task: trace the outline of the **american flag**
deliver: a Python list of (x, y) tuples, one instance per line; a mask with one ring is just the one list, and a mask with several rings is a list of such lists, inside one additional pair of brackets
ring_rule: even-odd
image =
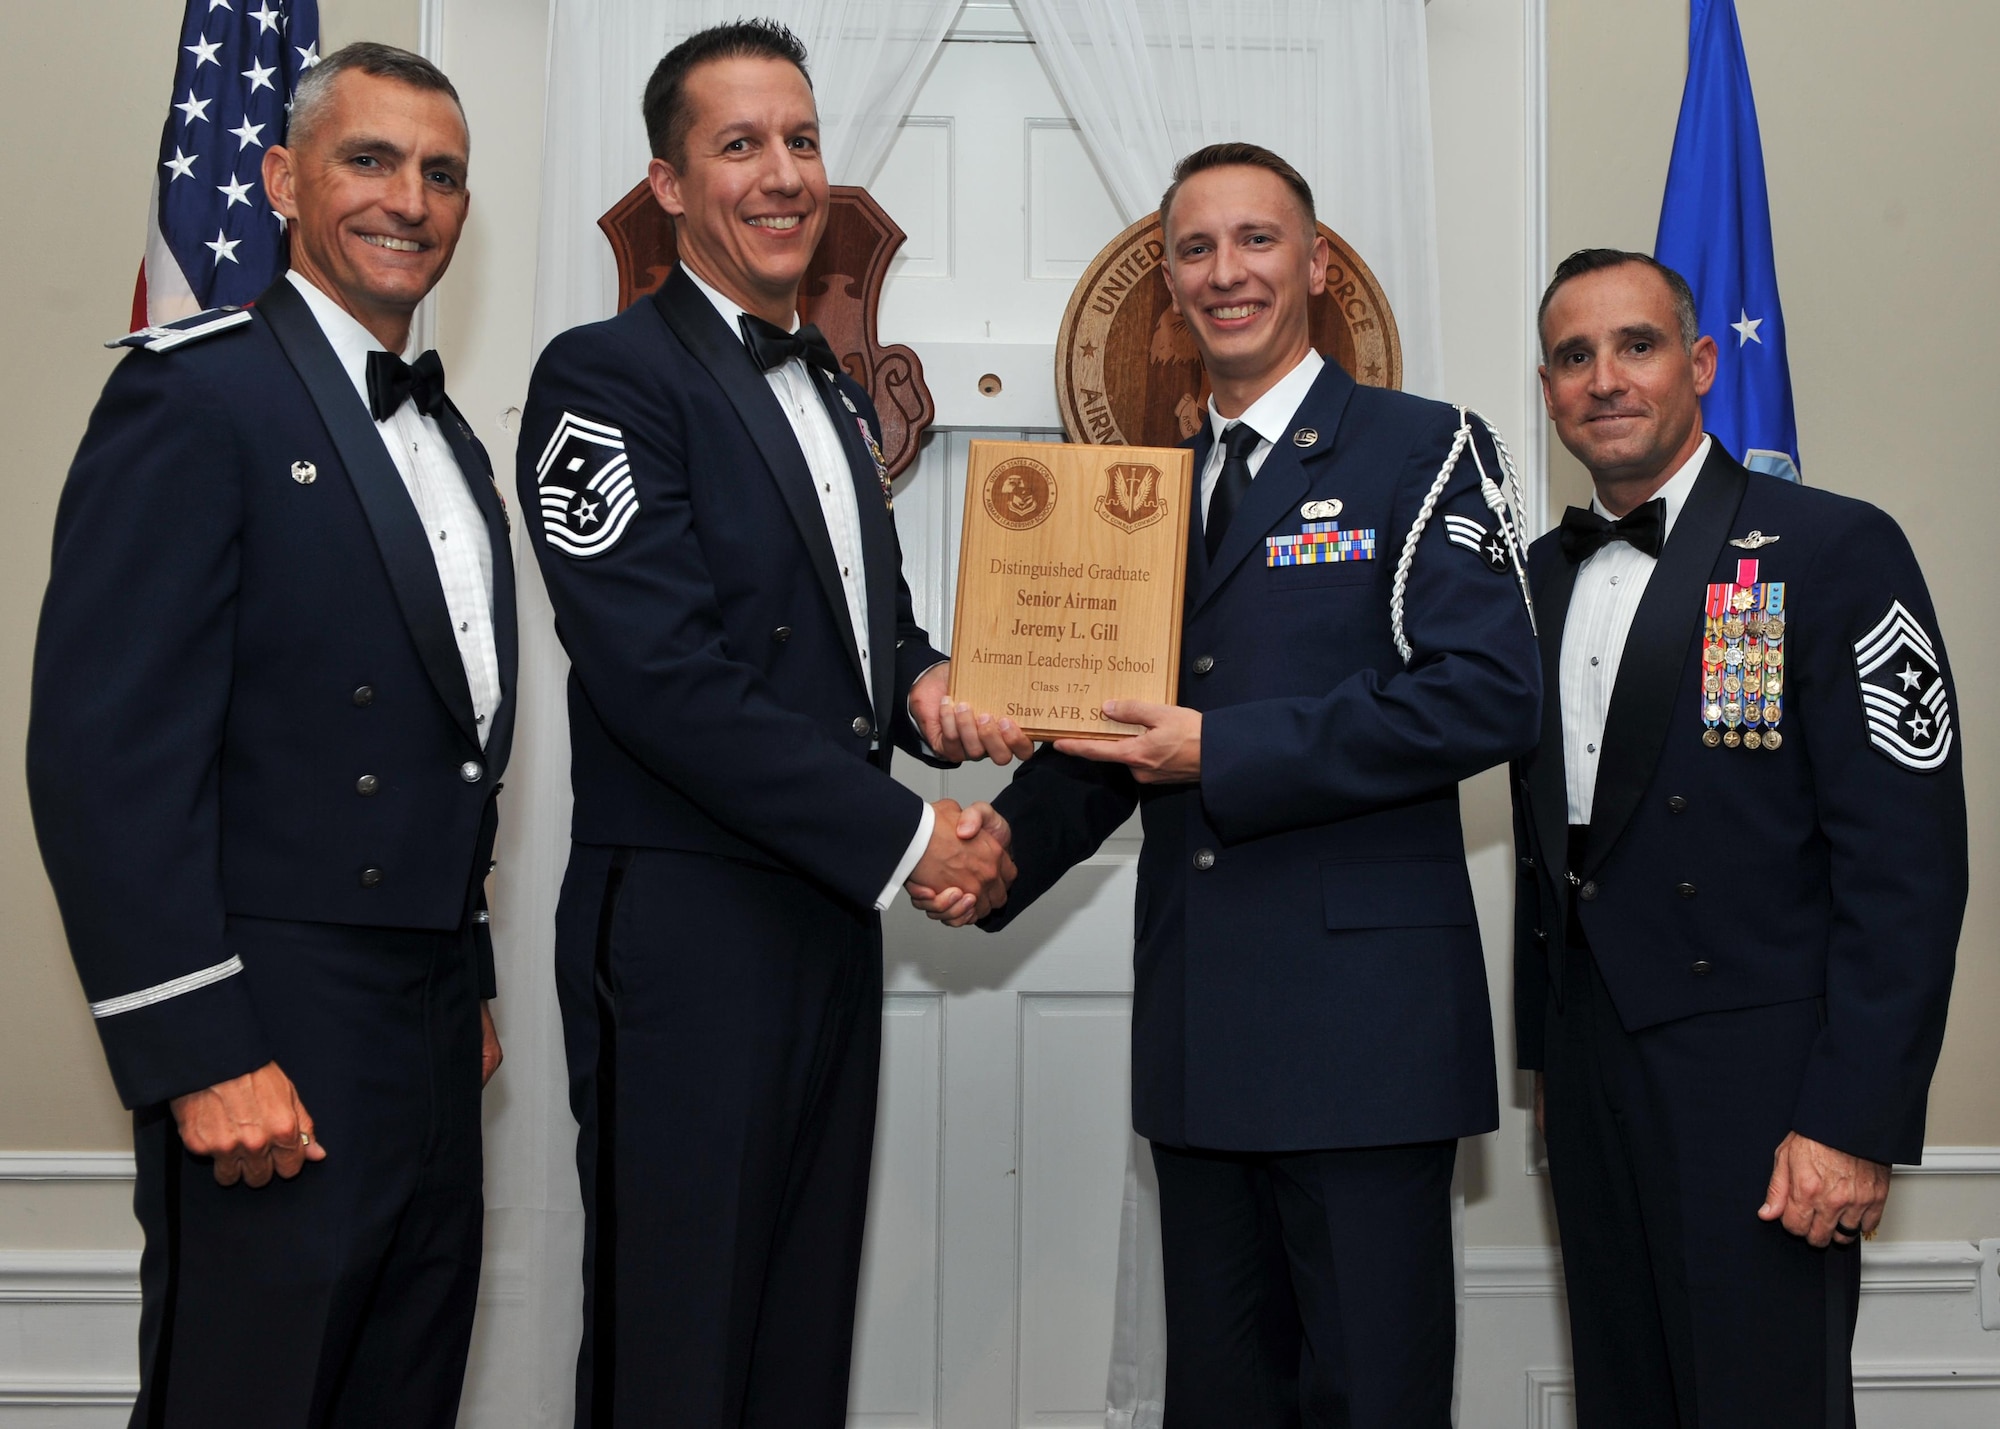
[(300, 76), (319, 61), (317, 0), (187, 0), (168, 118), (164, 126), (148, 219), (147, 249), (133, 300), (133, 327), (164, 323), (214, 306), (249, 303), (286, 267), (283, 222), (269, 206), (259, 177), (263, 151), (283, 138), (291, 97)]

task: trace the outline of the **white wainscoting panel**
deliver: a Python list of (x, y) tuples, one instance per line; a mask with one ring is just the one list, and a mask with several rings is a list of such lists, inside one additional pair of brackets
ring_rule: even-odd
[(906, 233), (906, 242), (892, 260), (889, 279), (951, 279), (953, 264), (954, 119), (950, 116), (912, 115), (902, 120), (899, 136), (876, 179), (867, 187), (871, 195)]
[(1129, 1125), (1129, 994), (1035, 994), (1021, 997), (1019, 1069), (1020, 1254), (1018, 1423), (1064, 1429), (1092, 1429), (1103, 1424)]
[(938, 1423), (943, 1045), (943, 996), (934, 992), (892, 992), (885, 996), (881, 1084), (848, 1421), (852, 1429), (925, 1429)]

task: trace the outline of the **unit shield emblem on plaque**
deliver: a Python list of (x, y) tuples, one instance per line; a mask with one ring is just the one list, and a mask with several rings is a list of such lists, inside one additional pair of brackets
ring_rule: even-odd
[(1106, 489), (1096, 498), (1095, 509), (1104, 520), (1129, 533), (1148, 527), (1168, 515), (1168, 505), (1160, 493), (1161, 472), (1157, 467), (1142, 464), (1118, 463), (1109, 467), (1105, 475)]

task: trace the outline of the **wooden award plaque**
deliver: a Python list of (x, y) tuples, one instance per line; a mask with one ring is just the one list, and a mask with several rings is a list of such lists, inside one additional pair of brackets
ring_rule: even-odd
[[(1171, 306), (1165, 275), (1165, 244), (1157, 213), (1135, 222), (1100, 252), (1074, 290), (1059, 330), (1056, 348), (1056, 386), (1062, 420), (1071, 442), (1171, 445), (1192, 436), (1200, 424), (1210, 390), (1202, 362), (1183, 321)], [(1402, 379), (1400, 340), (1385, 292), (1360, 256), (1335, 231), (1320, 223), (1317, 230), (1333, 249), (1324, 292), (1310, 301), (1310, 328), (1313, 347), (1364, 385), (1398, 388)]]
[(1132, 698), (1175, 703), (1193, 458), (1188, 449), (974, 440), (970, 446), (951, 661), (951, 698), (998, 717), (1009, 717), (1032, 737), (1111, 737), (1140, 731), (1104, 718), (1101, 707), (1108, 698)]

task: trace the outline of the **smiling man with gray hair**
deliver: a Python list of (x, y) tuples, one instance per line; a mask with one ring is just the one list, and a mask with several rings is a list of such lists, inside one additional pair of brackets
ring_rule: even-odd
[(478, 1285), (482, 1226), (481, 1089), (501, 1055), (485, 1002), (495, 991), (483, 893), (512, 721), (516, 642), (505, 517), (484, 452), (446, 396), (436, 354), (402, 360), (414, 310), (447, 268), (468, 210), (466, 121), (448, 79), (416, 54), (360, 43), (330, 56), (299, 85), (291, 134), (262, 157), (265, 194), (288, 228), (290, 269), (248, 309), (223, 309), (131, 336), (93, 416), (63, 491), (35, 661), (27, 769), (38, 838), (115, 1084), (135, 1118), (137, 1215), (145, 1231), (137, 1425), (450, 1426), (456, 1417)]

